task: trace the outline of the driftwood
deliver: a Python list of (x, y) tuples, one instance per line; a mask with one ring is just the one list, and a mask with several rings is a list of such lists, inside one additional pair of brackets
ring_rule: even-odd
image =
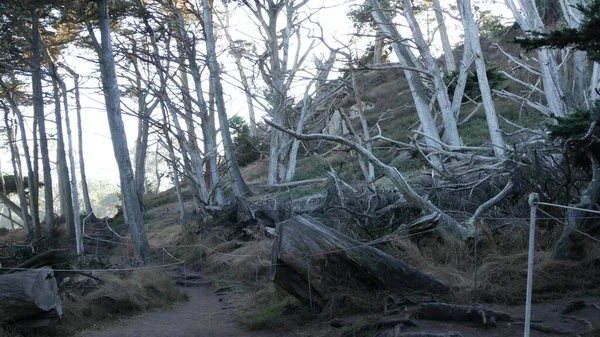
[(448, 292), (448, 286), (436, 279), (399, 260), (384, 252), (359, 242), (326, 226), (308, 215), (300, 215), (277, 225), (277, 238), (273, 245), (272, 258), (271, 279), (292, 295), (306, 302), (311, 302), (320, 308), (329, 301), (333, 291), (339, 286), (346, 287), (351, 283), (361, 288), (390, 289), (427, 292), (441, 294)]
[(422, 303), (413, 312), (412, 316), (419, 319), (443, 321), (470, 322), (483, 325), (487, 327), (495, 326), (497, 322), (502, 321), (507, 322), (512, 320), (511, 316), (505, 313), (489, 310), (474, 306), (456, 305), (444, 303)]
[(28, 320), (41, 321), (43, 323), (32, 324), (36, 326), (44, 325), (43, 322), (49, 322), (50, 318), (59, 317), (62, 315), (62, 307), (53, 270), (49, 267), (39, 268), (41, 269), (28, 270), (11, 274), (0, 275), (0, 322), (8, 322)]

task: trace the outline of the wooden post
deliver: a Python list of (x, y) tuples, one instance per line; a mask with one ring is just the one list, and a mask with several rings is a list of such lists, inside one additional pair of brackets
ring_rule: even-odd
[(528, 201), (531, 209), (530, 212), (530, 226), (529, 241), (528, 264), (527, 284), (526, 297), (526, 308), (524, 330), (524, 337), (530, 337), (531, 313), (532, 292), (533, 272), (534, 254), (535, 242), (535, 238), (536, 216), (537, 206), (536, 202), (538, 201), (539, 197), (537, 193), (530, 193)]

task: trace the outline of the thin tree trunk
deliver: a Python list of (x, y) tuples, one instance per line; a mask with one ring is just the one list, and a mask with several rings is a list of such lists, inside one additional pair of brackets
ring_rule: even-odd
[[(2, 192), (5, 196), (7, 195), (6, 184), (2, 170), (1, 165), (1, 160), (0, 162), (0, 181), (2, 184)], [(7, 205), (7, 213), (8, 213), (7, 217), (11, 225), (11, 229), (14, 230), (15, 228), (15, 222), (12, 216), (12, 210)], [(0, 212), (0, 214), (3, 214), (4, 210), (4, 206)]]
[[(32, 64), (33, 68), (32, 75), (33, 106), (34, 114), (36, 115), (38, 124), (40, 149), (42, 160), (44, 183), (45, 213), (45, 229), (47, 235), (51, 235), (54, 228), (54, 217), (53, 200), (52, 181), (47, 134), (45, 124), (45, 120), (43, 96), (41, 78), (41, 40), (38, 27), (38, 21), (37, 10), (35, 6), (31, 9), (32, 29)], [(36, 168), (37, 164), (37, 156), (34, 148), (34, 172), (37, 172)]]
[[(569, 111), (566, 102), (562, 84), (560, 78), (558, 65), (552, 54), (552, 51), (548, 49), (541, 49), (537, 51), (539, 65), (541, 71), (544, 90), (548, 106), (551, 112), (556, 116), (563, 117), (567, 115)], [(534, 0), (520, 0), (518, 7), (513, 0), (505, 0), (505, 2), (512, 12), (517, 22), (523, 31), (540, 32), (545, 32), (544, 25), (540, 17)]]
[[(302, 104), (301, 113), (296, 129), (296, 133), (302, 133), (306, 122), (311, 115), (316, 106), (310, 106), (315, 103), (318, 104), (323, 101), (323, 94), (321, 91), (322, 82), (326, 81), (332, 66), (334, 64), (337, 53), (333, 50), (325, 63), (319, 62), (316, 65), (319, 70), (315, 78), (310, 81), (304, 93)], [(285, 177), (285, 181), (289, 182), (293, 179), (296, 170), (297, 156), (300, 143), (300, 140), (293, 138), (288, 163)], [(316, 88), (312, 102), (309, 102), (309, 93), (313, 85), (314, 84)]]
[(71, 167), (70, 174), (71, 181), (70, 182), (70, 186), (72, 205), (76, 246), (77, 255), (84, 255), (84, 250), (83, 239), (80, 215), (80, 210), (78, 192), (77, 178), (75, 157), (73, 152), (74, 146), (73, 146), (71, 129), (68, 105), (68, 101), (66, 84), (60, 78), (56, 78), (60, 83), (62, 89), (63, 95), (64, 115), (67, 134), (69, 163)]
[(377, 26), (375, 29), (375, 39), (373, 49), (373, 53), (372, 64), (376, 65), (382, 63), (383, 43), (384, 39), (381, 33), (381, 31)]
[[(53, 86), (55, 105), (56, 128), (57, 140), (57, 156), (56, 165), (59, 188), (59, 197), (61, 213), (64, 217), (68, 236), (71, 240), (76, 240), (75, 228), (75, 224), (73, 212), (73, 203), (69, 178), (69, 171), (66, 160), (65, 145), (63, 134), (61, 106), (61, 99), (60, 90), (58, 82), (58, 75), (54, 66), (51, 66), (53, 77)], [(53, 64), (49, 60), (48, 64)]]
[(243, 178), (236, 158), (234, 145), (230, 134), (228, 118), (226, 112), (222, 86), (220, 76), (220, 68), (216, 56), (216, 47), (214, 37), (212, 18), (212, 10), (207, 0), (202, 1), (203, 8), (204, 28), (206, 37), (207, 59), (208, 66), (210, 73), (211, 80), (214, 86), (215, 99), (225, 157), (228, 166), (228, 170), (232, 180), (234, 192), (237, 197), (245, 197), (251, 195), (251, 191), (246, 184)]
[(242, 62), (242, 54), (240, 50), (236, 47), (234, 42), (229, 32), (229, 11), (227, 6), (225, 3), (225, 11), (224, 15), (227, 22), (223, 25), (222, 29), (230, 47), (230, 51), (233, 57), (240, 76), (240, 80), (245, 94), (248, 110), (249, 118), (250, 134), (254, 138), (257, 134), (257, 130), (254, 107), (254, 103), (251, 90)]
[(185, 29), (184, 20), (182, 14), (175, 8), (171, 8), (176, 17), (178, 38), (182, 39), (190, 70), (194, 83), (196, 95), (196, 102), (200, 111), (201, 125), (204, 138), (205, 154), (204, 154), (208, 161), (210, 181), (216, 204), (220, 206), (224, 205), (223, 189), (221, 185), (220, 180), (216, 157), (217, 157), (217, 149), (216, 138), (211, 125), (214, 125), (214, 120), (210, 118), (206, 102), (203, 95), (202, 86), (202, 82), (199, 67), (197, 63), (195, 49), (192, 42), (189, 38)]
[(28, 207), (25, 194), (21, 168), (20, 155), (14, 139), (15, 130), (9, 121), (8, 112), (5, 116), (5, 122), (8, 139), (8, 144), (10, 149), (16, 187), (19, 197), (21, 218), (26, 229), (29, 239), (35, 235), (32, 227), (27, 209)]
[(460, 66), (460, 70), (458, 76), (456, 80), (456, 86), (453, 94), (452, 105), (452, 110), (458, 122), (463, 99), (466, 86), (468, 78), (469, 70), (471, 64), (473, 60), (473, 57), (470, 39), (465, 33), (463, 48), (463, 57)]
[(80, 174), (81, 178), (82, 194), (84, 203), (85, 211), (88, 215), (92, 214), (93, 210), (90, 199), (89, 194), (85, 169), (84, 157), (83, 153), (83, 135), (81, 115), (81, 110), (82, 110), (80, 93), (79, 80), (79, 74), (78, 74), (70, 68), (63, 64), (60, 65), (73, 77), (74, 85), (74, 91), (76, 106), (77, 129), (78, 149)]
[[(127, 139), (121, 114), (120, 101), (120, 94), (117, 79), (111, 37), (111, 29), (108, 12), (107, 0), (98, 0), (99, 16), (99, 25), (101, 36), (101, 45), (94, 43), (100, 60), (102, 83), (106, 104), (107, 114), (115, 158), (117, 162), (119, 170), (125, 222), (128, 224), (134, 246), (134, 255), (137, 260), (145, 263), (150, 261), (151, 257), (141, 210), (138, 200), (127, 144)], [(87, 21), (88, 31), (91, 37), (94, 33), (91, 24)]]
[(485, 61), (483, 55), (479, 38), (479, 30), (474, 18), (471, 7), (471, 0), (462, 0), (463, 8), (463, 22), (465, 33), (469, 40), (472, 53), (475, 58), (475, 62), (481, 96), (486, 116), (491, 141), (495, 155), (500, 158), (505, 157), (505, 143), (499, 123), (488, 80)]
[(590, 94), (591, 102), (593, 105), (593, 102), (600, 98), (600, 63), (596, 62), (594, 62), (591, 81), (590, 90)]
[(34, 232), (36, 237), (41, 237), (39, 214), (39, 203), (37, 186), (36, 181), (36, 175), (32, 164), (24, 118), (22, 113), (4, 81), (0, 77), (0, 87), (3, 89), (6, 99), (9, 103), (11, 109), (16, 116), (20, 131), (21, 139), (21, 143), (23, 148), (28, 174), (28, 186), (30, 193), (30, 207), (32, 218)]
[[(441, 149), (441, 141), (438, 133), (436, 124), (432, 116), (426, 96), (428, 91), (422, 82), (418, 74), (410, 70), (405, 70), (404, 73), (410, 87), (416, 110), (424, 132), (429, 137), (425, 137), (425, 141), (428, 146), (435, 149)], [(395, 53), (400, 62), (411, 68), (415, 68), (412, 53), (407, 49), (405, 45), (401, 44), (402, 38), (398, 31), (387, 16), (382, 11), (377, 0), (369, 0), (368, 2), (372, 9), (371, 14), (379, 26), (381, 31), (392, 38), (392, 46)], [(441, 159), (435, 155), (430, 158), (437, 169), (442, 170), (443, 166)]]
[(438, 25), (445, 61), (446, 71), (447, 75), (456, 71), (456, 63), (448, 34), (444, 16), (442, 8), (439, 0), (433, 0), (433, 7)]
[(458, 131), (456, 119), (452, 111), (451, 104), (445, 84), (441, 75), (436, 61), (433, 57), (427, 43), (423, 37), (421, 30), (412, 10), (412, 4), (410, 0), (404, 0), (404, 13), (412, 32), (413, 39), (423, 59), (429, 73), (433, 80), (435, 93), (441, 112), (445, 128), (444, 137), (450, 146), (461, 146), (462, 144)]
[[(169, 154), (169, 158), (171, 163), (173, 182), (175, 188), (178, 201), (179, 213), (179, 220), (183, 220), (185, 217), (185, 209), (181, 191), (181, 188), (177, 163), (177, 158), (176, 158), (172, 142), (170, 136), (168, 124), (168, 117), (166, 111), (165, 104), (161, 102), (161, 108), (163, 119), (163, 131), (166, 142), (166, 147)], [(181, 132), (181, 130), (178, 131)]]

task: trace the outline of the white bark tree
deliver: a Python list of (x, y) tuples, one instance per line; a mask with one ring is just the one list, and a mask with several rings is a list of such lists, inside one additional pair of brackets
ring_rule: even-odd
[(202, 0), (203, 16), (207, 55), (207, 64), (210, 72), (211, 82), (214, 87), (215, 100), (221, 135), (223, 144), (225, 159), (227, 163), (228, 171), (232, 180), (234, 193), (238, 197), (245, 197), (252, 194), (246, 183), (243, 177), (235, 156), (235, 150), (231, 136), (229, 127), (229, 123), (226, 111), (222, 84), (221, 83), (220, 67), (217, 60), (216, 47), (215, 43), (211, 5), (208, 0)]
[(412, 37), (417, 48), (425, 64), (426, 68), (433, 81), (434, 91), (442, 116), (445, 128), (444, 133), (444, 138), (450, 146), (461, 146), (462, 142), (459, 135), (456, 119), (452, 110), (452, 105), (449, 98), (447, 89), (437, 62), (433, 56), (428, 43), (424, 38), (418, 22), (413, 11), (411, 0), (403, 0), (404, 9), (403, 13), (412, 32)]
[(471, 0), (459, 0), (459, 4), (461, 3), (461, 10), (466, 39), (470, 41), (469, 45), (471, 52), (475, 59), (475, 63), (480, 92), (485, 112), (492, 145), (496, 156), (501, 158), (505, 156), (506, 148), (503, 135), (499, 123), (487, 75), (486, 66), (480, 42), (479, 29), (473, 15), (471, 4)]
[[(553, 114), (560, 117), (564, 117), (569, 113), (569, 109), (565, 95), (564, 84), (559, 73), (559, 68), (555, 58), (554, 58), (551, 50), (547, 49), (540, 49), (536, 51), (538, 59), (543, 85), (548, 107)], [(512, 12), (517, 22), (523, 31), (536, 32), (545, 32), (545, 27), (540, 16), (534, 0), (505, 0), (505, 2)]]
[(444, 54), (446, 72), (449, 74), (456, 71), (456, 62), (454, 56), (453, 50), (451, 45), (445, 21), (444, 12), (440, 2), (440, 0), (433, 0), (433, 7), (435, 14), (441, 41)]
[[(428, 146), (435, 149), (442, 149), (441, 142), (437, 129), (436, 124), (431, 113), (427, 96), (428, 91), (420, 77), (420, 72), (414, 71), (418, 69), (413, 61), (414, 57), (408, 48), (402, 43), (403, 39), (395, 26), (379, 5), (378, 0), (369, 0), (368, 2), (371, 7), (371, 14), (383, 33), (392, 40), (392, 47), (399, 61), (405, 68), (404, 73), (409, 84), (417, 113), (424, 133), (426, 134), (425, 141)], [(440, 158), (434, 155), (430, 159), (438, 170), (442, 170), (443, 166)]]
[(121, 114), (120, 99), (120, 94), (117, 80), (115, 62), (112, 45), (111, 30), (107, 0), (98, 0), (98, 11), (99, 27), (101, 35), (101, 42), (96, 41), (92, 24), (86, 20), (86, 24), (89, 35), (92, 40), (100, 62), (101, 78), (113, 148), (119, 171), (124, 215), (125, 221), (129, 228), (134, 246), (134, 255), (137, 260), (145, 263), (151, 260), (150, 252), (141, 210), (138, 200), (127, 143), (127, 139)]

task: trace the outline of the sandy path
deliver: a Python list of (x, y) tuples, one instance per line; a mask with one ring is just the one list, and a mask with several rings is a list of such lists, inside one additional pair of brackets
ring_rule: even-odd
[(234, 318), (234, 313), (232, 309), (223, 309), (231, 306), (232, 299), (228, 296), (217, 296), (210, 287), (198, 287), (185, 289), (189, 297), (189, 301), (177, 304), (172, 308), (151, 312), (146, 312), (130, 318), (125, 319), (109, 327), (102, 327), (95, 331), (90, 330), (81, 332), (77, 337), (232, 337), (287, 336), (291, 337), (297, 334), (284, 332), (271, 333), (264, 331), (251, 332), (245, 331), (238, 327)]

